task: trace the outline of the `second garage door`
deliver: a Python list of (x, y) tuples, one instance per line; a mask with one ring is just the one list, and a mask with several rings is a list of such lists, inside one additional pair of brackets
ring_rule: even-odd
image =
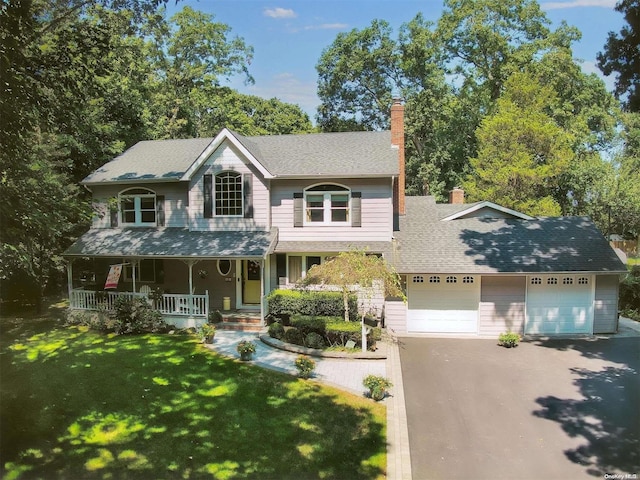
[(587, 275), (541, 275), (528, 277), (527, 300), (525, 333), (532, 334), (590, 334), (593, 330), (593, 298), (592, 277)]
[(465, 275), (411, 275), (407, 280), (408, 299), (407, 326), (408, 332), (423, 333), (478, 333), (478, 310), (480, 295), (480, 277)]

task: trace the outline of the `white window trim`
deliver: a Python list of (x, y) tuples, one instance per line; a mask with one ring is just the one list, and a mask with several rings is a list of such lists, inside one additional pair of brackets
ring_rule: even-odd
[[(323, 184), (311, 185), (304, 190), (303, 201), (303, 226), (343, 226), (351, 224), (351, 207), (352, 201), (351, 190), (345, 186), (337, 184)], [(307, 219), (307, 197), (310, 195), (323, 195), (323, 222), (315, 222)], [(346, 210), (346, 221), (331, 221), (332, 216), (331, 199), (331, 195), (347, 195), (348, 198)], [(341, 188), (340, 190), (314, 191), (311, 189), (323, 185), (329, 185)]]
[[(238, 172), (234, 170), (224, 170), (214, 174), (212, 180), (213, 184), (212, 188), (213, 192), (212, 196), (213, 196), (212, 200), (213, 216), (220, 218), (244, 218), (245, 204), (244, 179), (242, 173)], [(241, 203), (240, 210), (240, 214), (230, 215), (217, 213), (217, 189), (218, 185), (217, 180), (219, 176), (228, 175), (230, 173), (240, 177), (240, 199)]]
[[(148, 227), (157, 226), (157, 194), (151, 190), (144, 188), (137, 187), (125, 190), (119, 193), (118, 198), (118, 213), (120, 221), (120, 225), (125, 226)], [(143, 211), (141, 205), (142, 198), (153, 198), (153, 202), (154, 222), (142, 222), (142, 213)], [(126, 222), (124, 212), (122, 208), (122, 202), (126, 199), (134, 199), (134, 208), (135, 222)], [(127, 191), (144, 190), (150, 193), (145, 194), (141, 193), (128, 194)]]
[[(152, 284), (157, 283), (158, 279), (158, 273), (156, 270), (156, 263), (154, 259), (145, 258), (138, 261), (135, 265), (135, 276), (137, 284)], [(123, 259), (123, 264), (124, 266), (122, 276), (124, 282), (129, 283), (133, 283), (133, 278), (132, 274), (134, 266), (133, 263), (127, 262), (126, 259)], [(153, 272), (153, 280), (142, 280), (141, 271), (141, 265), (143, 260), (151, 261), (152, 268)]]
[(287, 285), (294, 285), (295, 283), (290, 281), (289, 260), (290, 257), (301, 257), (301, 278), (305, 278), (308, 271), (310, 267), (308, 267), (308, 257), (320, 257), (320, 264), (325, 263), (328, 259), (337, 255), (336, 253), (310, 253), (304, 252), (300, 253), (297, 252), (293, 253), (287, 253), (286, 258), (286, 273)]

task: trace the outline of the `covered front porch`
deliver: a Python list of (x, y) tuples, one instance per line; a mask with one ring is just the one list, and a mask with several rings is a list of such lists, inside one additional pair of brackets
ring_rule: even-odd
[[(138, 229), (124, 230), (112, 229), (90, 230), (65, 252), (68, 280), (70, 308), (81, 310), (113, 309), (118, 298), (146, 298), (151, 306), (160, 312), (168, 323), (181, 327), (197, 326), (207, 321), (210, 313), (218, 310), (225, 315), (237, 310), (249, 312), (263, 320), (265, 315), (264, 297), (266, 280), (269, 276), (269, 262), (265, 261), (273, 241), (273, 236), (266, 232), (186, 232), (182, 229)], [(115, 268), (120, 271), (116, 281), (109, 275)]]

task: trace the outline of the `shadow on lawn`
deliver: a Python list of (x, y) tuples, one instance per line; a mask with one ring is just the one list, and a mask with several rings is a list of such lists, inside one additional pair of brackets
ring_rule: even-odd
[(590, 475), (601, 477), (606, 473), (635, 474), (640, 473), (640, 386), (639, 378), (640, 364), (640, 338), (618, 338), (593, 341), (552, 340), (536, 342), (541, 346), (561, 350), (575, 350), (585, 357), (615, 363), (615, 366), (606, 366), (595, 371), (583, 368), (569, 369), (577, 378), (573, 381), (585, 399), (561, 399), (554, 396), (540, 397), (536, 401), (543, 408), (534, 412), (536, 416), (557, 422), (570, 437), (582, 437), (586, 442), (575, 449), (564, 451), (568, 459), (585, 467)]
[(102, 335), (75, 329), (56, 329), (19, 340), (0, 356), (2, 374), (0, 414), (0, 447), (3, 478), (167, 478), (381, 478), (386, 450), (383, 407), (315, 384), (224, 358), (210, 352), (190, 337), (163, 335), (119, 337)]

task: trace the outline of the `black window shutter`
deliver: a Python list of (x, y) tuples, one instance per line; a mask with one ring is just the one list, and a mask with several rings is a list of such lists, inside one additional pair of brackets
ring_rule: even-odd
[(203, 203), (204, 201), (203, 210), (204, 218), (213, 218), (213, 180), (211, 174), (205, 174), (203, 177), (204, 186), (203, 184)]
[(351, 223), (352, 227), (362, 227), (361, 216), (361, 199), (362, 195), (361, 192), (352, 192), (351, 197)]
[(286, 265), (287, 259), (286, 254), (276, 254), (276, 274), (278, 278), (286, 277)]
[(296, 192), (293, 194), (294, 204), (294, 227), (302, 227), (303, 225), (303, 193), (301, 192)]
[(110, 199), (109, 203), (108, 203), (110, 207), (110, 225), (113, 229), (114, 228), (118, 226), (118, 204), (117, 199)]
[(253, 218), (253, 194), (252, 190), (253, 184), (253, 176), (250, 172), (243, 175), (243, 186), (244, 208), (244, 218)]
[(162, 195), (156, 195), (156, 220), (157, 226), (165, 226), (165, 197)]

